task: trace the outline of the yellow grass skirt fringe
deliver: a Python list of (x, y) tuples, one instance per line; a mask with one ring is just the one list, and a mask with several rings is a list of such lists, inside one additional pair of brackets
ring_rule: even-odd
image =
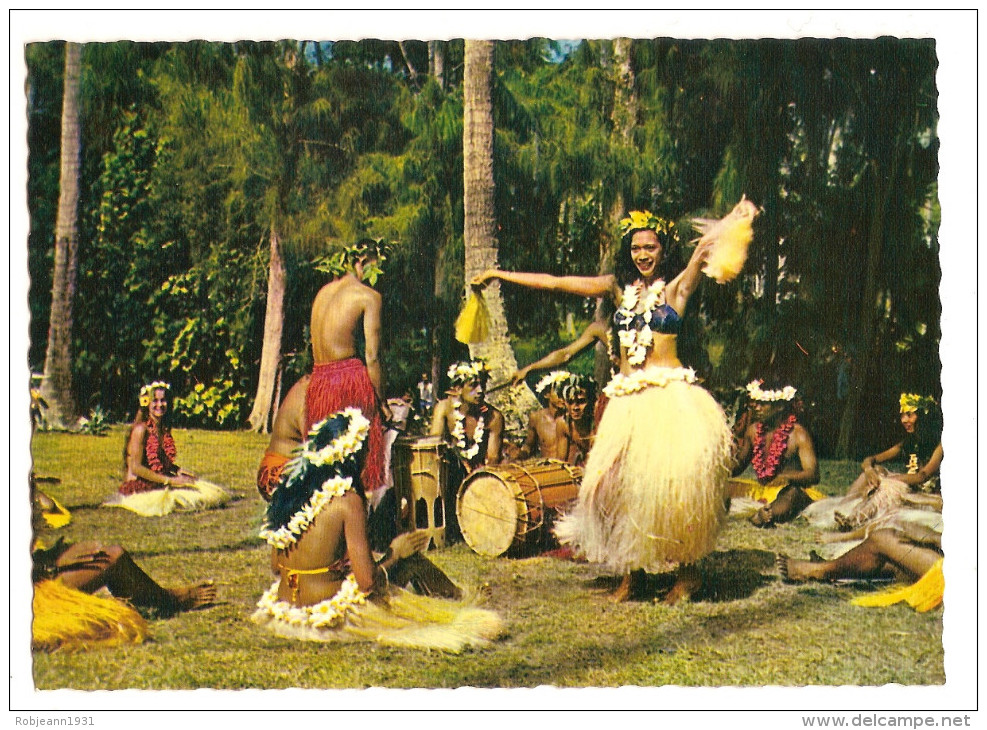
[[(741, 498), (745, 497), (763, 503), (770, 504), (776, 499), (781, 490), (787, 486), (787, 479), (763, 485), (756, 480), (740, 478), (731, 478), (728, 483), (728, 487), (731, 498)], [(825, 494), (814, 488), (809, 487), (802, 490), (814, 501), (826, 498)]]
[(488, 338), (489, 330), (489, 313), (485, 300), (481, 291), (473, 289), (462, 311), (455, 322), (455, 339), (464, 344), (476, 344), (484, 341)]
[(52, 503), (52, 507), (48, 510), (42, 512), (42, 516), (47, 525), (53, 529), (59, 529), (69, 524), (72, 518), (70, 512), (53, 497), (49, 495), (45, 495)]
[(850, 602), (856, 606), (872, 607), (879, 607), (888, 606), (904, 601), (918, 612), (926, 612), (938, 606), (942, 603), (945, 585), (942, 567), (944, 559), (939, 559), (918, 581), (909, 586), (901, 588), (892, 588), (875, 594), (862, 596), (854, 599)]
[(622, 574), (637, 569), (663, 573), (681, 563), (692, 563), (711, 552), (726, 515), (725, 497), (732, 440), (723, 410), (708, 392), (700, 387), (666, 375), (675, 375), (676, 369), (653, 368), (645, 371), (647, 382), (665, 382), (611, 398), (601, 420), (596, 439), (588, 457), (576, 506), (557, 521), (554, 532), (563, 545), (571, 545), (577, 554)]
[[(392, 586), (384, 597), (364, 598), (364, 594), (357, 594), (357, 599), (338, 600), (347, 587), (345, 582), (338, 595), (302, 611), (284, 601), (267, 602), (262, 598), (251, 620), (283, 638), (322, 642), (349, 641), (373, 641), (385, 645), (461, 653), (464, 649), (485, 646), (503, 633), (503, 621), (497, 613), (476, 606), (467, 601), (457, 601), (423, 596)], [(324, 613), (339, 613), (338, 620), (328, 623), (321, 619)], [(280, 581), (276, 581), (265, 596), (276, 595)], [(301, 618), (300, 613), (306, 613), (310, 618)]]
[(51, 651), (58, 649), (67, 649), (71, 650), (128, 643), (140, 643), (147, 637), (147, 626), (145, 620), (129, 605), (117, 599), (94, 596), (64, 585), (60, 580), (47, 580), (35, 584), (33, 601), (32, 648), (36, 650)]
[(215, 508), (226, 504), (231, 497), (221, 486), (199, 479), (191, 485), (180, 487), (168, 487), (127, 495), (116, 494), (103, 504), (107, 506), (124, 508), (143, 516), (154, 517), (167, 515), (177, 510), (188, 511), (197, 511)]

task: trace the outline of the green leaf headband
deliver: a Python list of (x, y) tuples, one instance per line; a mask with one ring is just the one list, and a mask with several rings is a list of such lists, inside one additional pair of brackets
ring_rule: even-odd
[(678, 240), (678, 234), (673, 229), (675, 225), (674, 222), (654, 215), (649, 211), (630, 211), (627, 217), (618, 222), (621, 236), (625, 235), (629, 232), (635, 230), (643, 230), (648, 229), (653, 230), (657, 233), (665, 235), (670, 235), (674, 240)]

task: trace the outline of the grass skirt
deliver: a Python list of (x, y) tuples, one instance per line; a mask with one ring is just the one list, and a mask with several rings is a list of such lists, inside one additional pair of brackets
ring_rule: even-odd
[(503, 633), (503, 622), (497, 613), (463, 602), (418, 595), (392, 585), (385, 595), (372, 598), (359, 591), (351, 573), (335, 596), (312, 606), (298, 607), (277, 598), (280, 581), (276, 581), (260, 600), (251, 620), (284, 638), (324, 642), (347, 641), (375, 641), (380, 644), (425, 649), (434, 649), (457, 653), (467, 648), (484, 646)]
[(587, 460), (576, 506), (556, 522), (555, 533), (561, 544), (572, 546), (576, 553), (623, 574), (636, 569), (663, 573), (681, 563), (693, 563), (712, 551), (726, 514), (726, 486), (733, 441), (723, 410), (710, 394), (697, 385), (664, 376), (681, 372), (677, 369), (652, 369), (644, 372), (650, 380), (664, 383), (612, 396), (603, 414), (595, 441)]
[(53, 651), (57, 649), (74, 649), (142, 642), (147, 635), (146, 621), (129, 605), (117, 599), (94, 596), (64, 585), (60, 580), (46, 580), (35, 584), (33, 601), (32, 648), (36, 650)]
[(181, 487), (167, 487), (125, 495), (118, 493), (106, 502), (105, 506), (125, 508), (142, 516), (153, 517), (166, 515), (177, 510), (196, 511), (214, 508), (226, 504), (231, 497), (222, 487), (207, 481), (199, 479), (190, 485)]

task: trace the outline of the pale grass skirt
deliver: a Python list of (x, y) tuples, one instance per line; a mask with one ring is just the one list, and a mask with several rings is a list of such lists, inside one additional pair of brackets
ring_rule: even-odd
[[(272, 609), (260, 603), (250, 620), (283, 638), (320, 642), (372, 641), (385, 645), (459, 653), (465, 649), (485, 646), (504, 633), (503, 621), (496, 612), (475, 606), (471, 602), (422, 596), (392, 585), (384, 596), (346, 607), (340, 620), (332, 625), (316, 625), (311, 621), (289, 620), (283, 616), (291, 610), (291, 604), (279, 600)], [(321, 605), (330, 605), (331, 598), (313, 607), (316, 616)], [(276, 595), (279, 581), (269, 589)], [(279, 616), (274, 614), (278, 608), (282, 609)]]
[(193, 484), (180, 487), (167, 487), (128, 495), (116, 494), (104, 503), (105, 506), (125, 508), (142, 516), (153, 517), (167, 515), (177, 510), (186, 511), (196, 511), (210, 509), (224, 505), (229, 501), (230, 495), (223, 487), (199, 478)]
[(593, 447), (588, 456), (576, 506), (556, 523), (555, 534), (562, 544), (572, 546), (576, 554), (623, 574), (639, 568), (651, 572), (663, 572), (696, 561), (711, 552), (726, 515), (726, 482), (732, 457), (732, 436), (722, 408), (703, 387), (673, 380), (662, 386), (652, 386), (636, 392), (611, 398), (604, 412)]

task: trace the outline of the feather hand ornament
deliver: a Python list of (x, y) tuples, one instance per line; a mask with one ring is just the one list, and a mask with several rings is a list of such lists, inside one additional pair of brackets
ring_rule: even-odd
[(467, 301), (455, 324), (455, 339), (464, 344), (475, 344), (485, 341), (489, 335), (489, 315), (486, 302), (480, 289), (473, 288)]
[(746, 261), (749, 246), (753, 237), (752, 222), (760, 212), (756, 205), (743, 197), (728, 215), (721, 219), (693, 218), (692, 225), (700, 235), (699, 242), (713, 241), (711, 249), (702, 272), (722, 284), (733, 280), (741, 271)]

